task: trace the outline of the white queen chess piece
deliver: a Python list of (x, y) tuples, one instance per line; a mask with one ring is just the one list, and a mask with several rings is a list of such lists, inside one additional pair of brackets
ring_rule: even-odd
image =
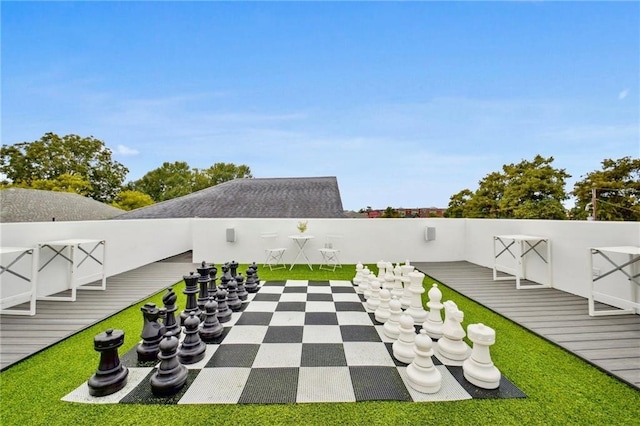
[(495, 343), (495, 330), (480, 323), (478, 324), (470, 324), (467, 328), (469, 339), (473, 342), (473, 346), (471, 356), (464, 361), (462, 366), (464, 376), (468, 381), (477, 386), (484, 389), (495, 389), (499, 387), (501, 377), (501, 373), (493, 364), (490, 354), (489, 347)]
[(434, 366), (432, 358), (434, 354), (432, 341), (424, 329), (421, 329), (419, 334), (415, 337), (415, 345), (414, 350), (416, 355), (412, 363), (408, 366), (406, 371), (409, 385), (416, 390), (423, 393), (435, 393), (440, 390), (442, 382), (442, 375), (438, 369)]

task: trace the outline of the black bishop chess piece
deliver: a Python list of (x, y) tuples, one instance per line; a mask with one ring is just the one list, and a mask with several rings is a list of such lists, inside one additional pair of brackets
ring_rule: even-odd
[(221, 288), (219, 288), (217, 292), (217, 296), (218, 310), (217, 317), (220, 323), (225, 323), (231, 320), (232, 312), (229, 308), (227, 304), (227, 291)]
[(201, 312), (200, 317), (201, 321), (204, 320), (204, 307), (208, 300), (209, 294), (209, 284), (210, 278), (209, 274), (210, 270), (210, 266), (206, 264), (206, 262), (202, 260), (201, 266), (197, 268), (199, 276), (198, 281), (199, 288), (199, 292), (197, 300), (197, 304), (200, 311)]
[(98, 368), (96, 372), (88, 381), (89, 393), (93, 396), (99, 397), (113, 394), (126, 386), (129, 370), (121, 364), (118, 353), (118, 349), (124, 342), (124, 332), (121, 330), (107, 329), (104, 333), (98, 334), (94, 339), (94, 349), (100, 353), (100, 360)]
[(207, 343), (213, 343), (215, 339), (221, 336), (223, 332), (223, 327), (217, 318), (218, 304), (211, 296), (205, 306), (205, 319), (199, 331), (201, 340)]
[(248, 298), (248, 293), (245, 287), (244, 280), (244, 278), (241, 273), (238, 273), (235, 278), (237, 285), (237, 295), (241, 302), (242, 301), (246, 301)]
[(234, 312), (239, 312), (242, 308), (242, 303), (238, 297), (237, 290), (237, 284), (234, 278), (230, 280), (227, 286), (227, 306)]
[(181, 334), (181, 329), (180, 325), (177, 321), (175, 315), (177, 308), (176, 304), (177, 296), (172, 288), (168, 288), (167, 291), (163, 297), (164, 311), (164, 320), (165, 334), (167, 333), (174, 336), (179, 339)]
[(180, 391), (187, 381), (188, 373), (188, 369), (180, 363), (177, 356), (179, 343), (178, 339), (173, 335), (166, 333), (159, 345), (160, 349), (158, 356), (160, 363), (156, 372), (151, 376), (150, 381), (152, 392), (155, 396), (168, 396), (173, 395)]
[(256, 283), (255, 274), (255, 270), (251, 266), (247, 268), (246, 273), (246, 280), (244, 285), (245, 289), (248, 293), (256, 293), (258, 290), (258, 284)]
[(217, 269), (213, 263), (209, 266), (211, 266), (209, 273), (210, 280), (209, 284), (208, 295), (210, 297), (216, 297), (217, 287), (216, 288), (217, 273)]
[(158, 321), (160, 315), (160, 311), (154, 303), (147, 303), (141, 307), (141, 309), (143, 316), (143, 328), (141, 334), (142, 341), (136, 347), (138, 362), (156, 361), (159, 350), (159, 344), (165, 333), (165, 326)]
[(235, 260), (232, 260), (229, 264), (230, 271), (230, 275), (235, 278), (237, 276), (237, 272), (239, 265)]
[(192, 271), (189, 275), (184, 276), (185, 288), (183, 292), (186, 296), (186, 305), (184, 310), (180, 314), (180, 325), (184, 327), (184, 322), (189, 316), (191, 312), (194, 312), (197, 317), (200, 318), (201, 312), (198, 306), (197, 301), (197, 294), (199, 293), (198, 284), (199, 274), (194, 274)]
[(201, 339), (199, 334), (200, 318), (192, 311), (189, 317), (184, 321), (185, 333), (185, 337), (179, 350), (178, 357), (181, 364), (192, 364), (196, 363), (204, 358), (206, 349), (206, 344)]

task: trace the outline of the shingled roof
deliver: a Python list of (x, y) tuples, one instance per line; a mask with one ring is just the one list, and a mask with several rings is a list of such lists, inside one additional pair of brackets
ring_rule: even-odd
[(34, 222), (69, 221), (98, 220), (107, 219), (121, 214), (125, 211), (74, 193), (18, 188), (0, 189), (0, 222), (6, 223), (13, 222)]
[(220, 218), (344, 218), (342, 203), (336, 177), (300, 177), (296, 178), (247, 178), (237, 179), (213, 186), (191, 194), (128, 212), (113, 219), (120, 219), (179, 218), (185, 217)]

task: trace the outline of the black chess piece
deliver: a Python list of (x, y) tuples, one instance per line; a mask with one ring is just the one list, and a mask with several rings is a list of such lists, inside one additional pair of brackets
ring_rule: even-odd
[(126, 386), (129, 370), (121, 364), (118, 354), (118, 349), (124, 342), (124, 332), (121, 330), (107, 329), (106, 332), (97, 335), (94, 339), (94, 349), (100, 353), (100, 361), (96, 373), (88, 380), (89, 394), (98, 397), (113, 394)]
[(201, 340), (207, 343), (211, 343), (218, 337), (222, 335), (223, 327), (217, 317), (218, 304), (211, 296), (205, 306), (205, 319), (199, 331)]
[(255, 280), (258, 286), (260, 285), (260, 279), (258, 273), (258, 265), (255, 263), (257, 262), (251, 262), (253, 263), (249, 266), (254, 270), (254, 274)]
[(151, 376), (150, 381), (152, 393), (157, 396), (169, 396), (179, 392), (181, 388), (185, 385), (188, 375), (188, 369), (180, 363), (177, 356), (179, 343), (178, 338), (168, 333), (163, 338), (159, 345), (160, 349), (158, 356), (160, 363), (156, 372)]
[(198, 281), (199, 289), (199, 294), (197, 300), (197, 304), (200, 311), (201, 312), (200, 317), (201, 321), (204, 320), (204, 307), (208, 300), (209, 295), (208, 291), (210, 278), (209, 274), (210, 270), (210, 266), (206, 264), (206, 262), (202, 260), (201, 266), (197, 268), (199, 275)]
[(175, 312), (177, 308), (176, 304), (177, 296), (172, 288), (168, 288), (167, 291), (163, 297), (164, 311), (164, 320), (165, 334), (168, 333), (174, 336), (179, 339), (181, 334), (181, 329), (180, 325), (176, 322)]
[(229, 272), (229, 268), (228, 263), (226, 263), (221, 267), (222, 271), (222, 274), (220, 278), (220, 287), (221, 287), (226, 290), (229, 282), (232, 278)]
[(203, 359), (205, 355), (206, 345), (201, 339), (199, 334), (200, 318), (192, 311), (189, 317), (184, 321), (185, 333), (185, 337), (179, 350), (178, 357), (181, 364), (193, 364)]
[(186, 296), (186, 305), (184, 310), (180, 314), (180, 325), (184, 327), (184, 322), (189, 316), (191, 312), (194, 312), (199, 319), (201, 312), (197, 303), (197, 294), (199, 293), (198, 284), (199, 274), (194, 274), (192, 271), (189, 275), (184, 276), (185, 288), (183, 292)]
[(232, 312), (229, 308), (227, 304), (227, 291), (221, 288), (219, 288), (217, 292), (217, 296), (218, 310), (217, 317), (220, 323), (225, 323), (231, 320)]
[(230, 275), (235, 278), (237, 275), (237, 270), (239, 266), (238, 262), (237, 262), (234, 260), (232, 260), (229, 264), (230, 271)]
[(258, 284), (256, 283), (255, 274), (255, 270), (251, 266), (247, 268), (246, 273), (246, 280), (244, 285), (245, 289), (248, 293), (256, 293), (258, 290)]
[(215, 298), (217, 290), (216, 286), (217, 274), (217, 269), (213, 263), (209, 266), (211, 266), (209, 274), (210, 280), (209, 284), (208, 295)]
[(227, 306), (234, 312), (240, 311), (242, 307), (242, 303), (238, 297), (237, 290), (237, 284), (234, 278), (230, 280), (227, 286)]
[(142, 341), (138, 344), (136, 348), (138, 359), (139, 362), (153, 361), (157, 360), (157, 356), (159, 351), (159, 344), (162, 339), (165, 332), (166, 331), (164, 325), (159, 322), (160, 311), (154, 303), (146, 303), (141, 309), (143, 316), (143, 327), (141, 335)]
[(246, 301), (248, 298), (248, 293), (245, 287), (244, 282), (244, 278), (241, 273), (238, 273), (235, 278), (237, 285), (237, 294), (238, 298), (242, 301)]

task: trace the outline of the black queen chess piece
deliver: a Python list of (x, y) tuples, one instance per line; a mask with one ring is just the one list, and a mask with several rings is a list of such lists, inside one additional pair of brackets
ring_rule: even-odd
[(136, 348), (138, 360), (140, 362), (155, 361), (159, 352), (159, 344), (163, 337), (166, 331), (164, 325), (159, 322), (160, 311), (154, 303), (147, 303), (141, 307), (141, 309), (143, 316), (143, 327), (141, 335), (142, 341), (138, 344)]
[(168, 396), (173, 395), (180, 391), (187, 381), (188, 373), (188, 369), (180, 363), (177, 356), (179, 343), (178, 338), (168, 333), (163, 338), (159, 345), (160, 349), (158, 356), (160, 363), (156, 372), (151, 376), (150, 381), (152, 392), (155, 396)]
[(94, 339), (94, 349), (100, 353), (100, 360), (98, 368), (96, 372), (88, 381), (89, 393), (93, 396), (99, 397), (113, 394), (126, 386), (129, 370), (121, 364), (118, 354), (118, 349), (124, 342), (124, 332), (121, 330), (115, 330), (110, 328), (103, 333), (98, 334)]

